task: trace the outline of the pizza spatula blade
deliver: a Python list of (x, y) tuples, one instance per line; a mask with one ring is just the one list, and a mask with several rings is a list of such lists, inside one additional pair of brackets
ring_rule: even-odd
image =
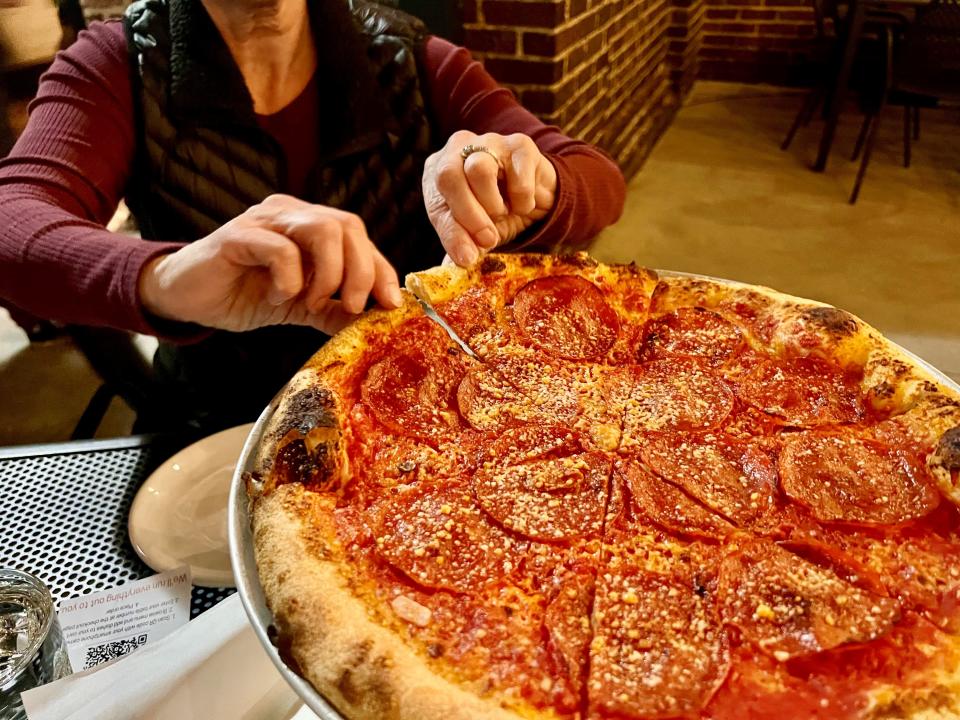
[(458, 335), (448, 323), (426, 302), (421, 298), (417, 298), (426, 315), (443, 329), (454, 342), (456, 342), (465, 353), (473, 358), (477, 358), (476, 353)]

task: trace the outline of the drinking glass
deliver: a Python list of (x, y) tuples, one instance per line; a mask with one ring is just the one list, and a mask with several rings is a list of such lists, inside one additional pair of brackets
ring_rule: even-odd
[(18, 570), (0, 568), (0, 720), (27, 720), (20, 698), (21, 692), (68, 675), (72, 672), (64, 641), (49, 590), (34, 576)]

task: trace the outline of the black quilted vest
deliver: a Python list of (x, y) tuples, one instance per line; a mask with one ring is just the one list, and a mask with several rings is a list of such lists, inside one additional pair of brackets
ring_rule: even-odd
[[(127, 8), (125, 23), (133, 70), (139, 146), (127, 200), (145, 239), (191, 241), (202, 237), (274, 192), (284, 192), (285, 161), (278, 143), (258, 126), (246, 85), (226, 46), (199, 0), (140, 0)], [(359, 0), (310, 0), (311, 23), (318, 54), (317, 81), (321, 99), (321, 161), (310, 176), (306, 200), (354, 212), (364, 220), (369, 234), (401, 274), (438, 263), (443, 251), (425, 215), (420, 184), (424, 161), (436, 147), (423, 99), (419, 55), (425, 31), (419, 21), (395, 10)], [(162, 342), (154, 362), (168, 414), (158, 425), (188, 423), (207, 431), (254, 419), (277, 390), (324, 341), (324, 335), (305, 328), (273, 327), (246, 333), (217, 332), (197, 344), (178, 346)]]

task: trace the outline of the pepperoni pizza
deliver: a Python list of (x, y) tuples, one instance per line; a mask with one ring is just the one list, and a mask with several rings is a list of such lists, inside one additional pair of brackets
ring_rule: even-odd
[(473, 269), (439, 268), (409, 277), (407, 286), (445, 320), (466, 347), (449, 336), (410, 293), (398, 311), (373, 311), (335, 337), (298, 373), (278, 401), (248, 481), (258, 567), (283, 657), (349, 718), (448, 720), (455, 718), (778, 719), (948, 718), (960, 714), (960, 394), (858, 319), (839, 309), (756, 287), (691, 277), (663, 277), (639, 267), (602, 265), (585, 255), (562, 256), (490, 255)]

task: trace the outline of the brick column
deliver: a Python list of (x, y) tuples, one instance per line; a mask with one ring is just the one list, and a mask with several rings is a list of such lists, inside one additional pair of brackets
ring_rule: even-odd
[[(671, 66), (668, 62), (668, 31), (672, 21), (672, 0), (463, 0), (464, 42), (497, 80), (514, 90), (523, 104), (545, 121), (560, 126), (565, 132), (596, 144), (611, 154), (628, 176), (638, 169), (675, 109), (678, 100), (671, 84)], [(686, 73), (695, 68), (696, 52), (692, 63), (683, 51), (678, 51), (679, 62), (687, 62)]]
[(685, 97), (692, 87), (699, 70), (699, 55), (702, 42), (707, 0), (671, 0), (671, 19), (667, 32), (669, 37), (668, 56), (671, 78), (675, 92), (681, 97)]

